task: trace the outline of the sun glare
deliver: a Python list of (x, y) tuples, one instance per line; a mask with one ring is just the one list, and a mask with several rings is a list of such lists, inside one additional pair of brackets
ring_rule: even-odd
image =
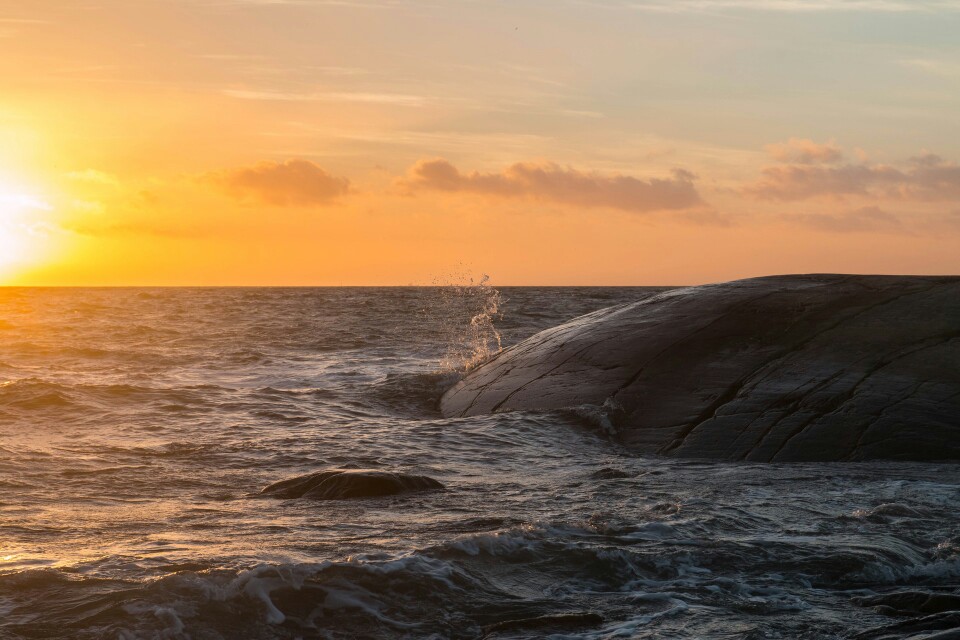
[(34, 226), (36, 222), (34, 214), (39, 211), (47, 211), (52, 208), (41, 199), (22, 190), (0, 183), (0, 281), (9, 276), (19, 266), (32, 260), (33, 240), (35, 236)]

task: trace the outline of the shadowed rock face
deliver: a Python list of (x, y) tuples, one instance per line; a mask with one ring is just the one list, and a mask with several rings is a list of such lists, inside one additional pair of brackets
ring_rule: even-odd
[(474, 370), (442, 397), (441, 409), (449, 417), (513, 410), (546, 410), (587, 404), (604, 405), (623, 443), (641, 452), (678, 456), (757, 461), (814, 461), (886, 458), (915, 460), (960, 458), (960, 277), (801, 275), (768, 277), (666, 291), (631, 304), (604, 309), (532, 336)]
[(418, 491), (444, 489), (443, 485), (434, 479), (424, 476), (369, 470), (328, 470), (285, 480), (269, 485), (260, 492), (260, 496), (276, 498), (308, 498), (322, 500), (333, 500), (385, 496)]
[(876, 608), (881, 613), (905, 616), (923, 614), (934, 614), (952, 611), (960, 611), (960, 594), (917, 591), (901, 591), (892, 593), (852, 598), (857, 605)]

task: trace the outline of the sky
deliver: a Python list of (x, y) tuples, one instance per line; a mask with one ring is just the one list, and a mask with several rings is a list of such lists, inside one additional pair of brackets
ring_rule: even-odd
[(694, 284), (778, 273), (960, 273), (960, 14), (960, 0), (405, 0), (0, 0), (0, 285), (399, 285), (440, 283), (452, 273), (489, 274), (500, 285), (635, 285)]

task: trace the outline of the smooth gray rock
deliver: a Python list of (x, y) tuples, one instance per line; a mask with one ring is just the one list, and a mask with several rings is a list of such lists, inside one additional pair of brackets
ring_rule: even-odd
[(284, 499), (291, 498), (306, 498), (322, 500), (334, 500), (386, 496), (410, 492), (443, 489), (443, 485), (434, 479), (424, 476), (373, 470), (326, 470), (273, 483), (262, 490), (258, 496)]
[(927, 460), (960, 458), (960, 277), (815, 275), (796, 275), (759, 278), (670, 290), (630, 304), (604, 309), (542, 332), (510, 348), (470, 373), (442, 397), (441, 410), (449, 417), (515, 410), (545, 410), (584, 405), (603, 405), (624, 444), (639, 451), (664, 455), (750, 461), (807, 461), (884, 459)]

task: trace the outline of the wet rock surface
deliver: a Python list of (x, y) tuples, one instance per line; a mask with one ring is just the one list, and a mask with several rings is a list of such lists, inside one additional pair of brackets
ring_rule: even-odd
[(442, 397), (441, 409), (449, 417), (515, 410), (547, 410), (589, 405), (602, 407), (621, 442), (637, 451), (671, 456), (756, 461), (815, 461), (881, 459), (924, 460), (960, 458), (960, 277), (812, 275), (759, 278), (666, 291), (633, 303), (604, 309), (532, 336), (474, 370)]
[(942, 613), (913, 618), (866, 630), (851, 636), (856, 640), (960, 640), (960, 612), (956, 611)]
[(322, 500), (339, 500), (397, 495), (404, 493), (444, 489), (441, 483), (427, 476), (371, 470), (346, 469), (348, 470), (326, 470), (277, 482), (265, 487), (259, 494), (260, 496), (280, 499), (303, 498)]
[(898, 591), (893, 593), (855, 598), (854, 602), (862, 606), (871, 607), (886, 615), (909, 616), (924, 614), (938, 614), (953, 611), (960, 612), (960, 594), (919, 591)]
[(537, 617), (502, 621), (485, 627), (483, 639), (500, 635), (502, 633), (513, 633), (521, 631), (534, 631), (542, 633), (551, 632), (556, 633), (573, 630), (584, 627), (598, 626), (604, 622), (603, 617), (594, 612), (574, 613), (541, 616)]

